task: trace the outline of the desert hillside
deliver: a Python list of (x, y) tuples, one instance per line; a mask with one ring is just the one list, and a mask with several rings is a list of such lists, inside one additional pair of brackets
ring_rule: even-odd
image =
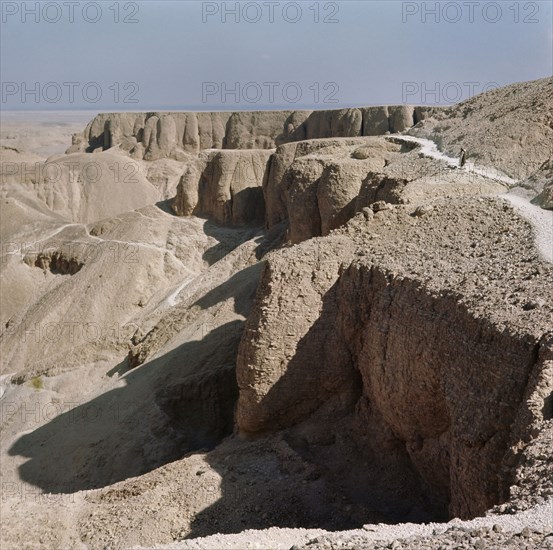
[[(81, 129), (68, 124), (49, 131), (50, 148), (35, 139), (45, 129), (11, 122), (0, 135), (1, 349), (2, 548), (170, 548), (174, 549), (257, 548), (553, 548), (553, 78), (503, 87), (450, 107), (386, 106), (319, 111), (101, 113)], [(459, 162), (461, 146), (469, 153), (464, 167)]]
[(553, 114), (551, 108), (553, 100), (553, 79), (548, 78), (538, 81), (513, 84), (473, 97), (450, 108), (436, 108), (431, 111), (431, 116), (417, 124), (410, 133), (417, 136), (432, 139), (445, 152), (459, 155), (459, 148), (464, 147), (475, 162), (498, 169), (520, 182), (531, 181), (535, 183), (530, 188), (541, 191), (544, 184), (551, 183), (551, 166), (553, 135)]

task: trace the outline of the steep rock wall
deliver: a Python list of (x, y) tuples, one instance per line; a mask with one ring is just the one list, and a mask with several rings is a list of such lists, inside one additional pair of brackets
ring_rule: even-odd
[[(547, 413), (550, 388), (542, 375), (550, 356), (544, 334), (550, 329), (551, 307), (518, 306), (521, 312), (513, 314), (504, 290), (514, 286), (500, 279), (524, 281), (526, 296), (542, 296), (544, 282), (551, 270), (542, 267), (537, 279), (532, 268), (524, 266), (524, 230), (499, 202), (483, 205), (482, 199), (472, 199), (468, 208), (460, 199), (434, 213), (422, 225), (401, 208), (377, 213), (369, 222), (358, 216), (344, 230), (325, 238), (314, 239), (269, 255), (253, 310), (246, 324), (238, 354), (237, 373), (240, 394), (237, 411), (237, 428), (246, 435), (291, 430), (326, 429), (331, 440), (334, 419), (346, 416), (346, 426), (377, 455), (389, 457), (389, 462), (404, 472), (412, 468), (437, 515), (444, 509), (449, 516), (472, 517), (507, 499), (510, 483), (520, 450), (531, 437), (530, 425)], [(521, 242), (510, 243), (496, 240), (503, 227), (511, 227)], [(471, 213), (471, 224), (456, 223), (467, 207)], [(494, 287), (482, 293), (483, 280), (495, 280)], [(480, 251), (467, 254), (470, 243), (479, 242)], [(487, 254), (495, 256), (489, 265), (481, 256)], [(474, 284), (467, 283), (467, 273), (474, 277)], [(541, 406), (528, 407), (532, 401), (541, 401)]]
[(197, 160), (189, 164), (177, 188), (177, 194), (171, 204), (174, 211), (179, 215), (205, 215), (219, 223), (243, 225), (252, 222), (263, 223), (265, 211), (262, 188), (263, 179), (272, 150), (255, 150), (224, 150), (201, 154)]
[(538, 341), (528, 336), (518, 336), (498, 331), (486, 319), (476, 319), (458, 304), (455, 296), (435, 296), (421, 288), (418, 281), (398, 278), (376, 267), (352, 265), (340, 280), (338, 294), (340, 327), (363, 381), (363, 394), (370, 408), (378, 410), (379, 416), (368, 414), (373, 422), (383, 422), (404, 445), (428, 492), (438, 501), (449, 501), (450, 513), (455, 516), (469, 517), (482, 513), (496, 503), (505, 480), (496, 479), (510, 438), (510, 431), (528, 379), (537, 362)]
[(87, 126), (82, 134), (74, 134), (72, 147), (67, 152), (92, 152), (118, 146), (129, 153), (134, 158), (153, 161), (161, 158), (186, 159), (186, 154), (197, 154), (204, 149), (271, 149), (278, 145), (294, 141), (335, 137), (351, 137), (380, 135), (405, 131), (418, 121), (417, 112), (423, 112), (411, 106), (375, 107), (316, 111), (262, 111), (240, 112), (167, 112), (135, 113), (106, 113), (97, 115)]
[(283, 220), (288, 220), (290, 227), (289, 238), (291, 242), (298, 243), (310, 238), (327, 234), (344, 223), (360, 208), (371, 203), (361, 200), (375, 198), (366, 189), (371, 183), (371, 174), (378, 173), (399, 154), (403, 146), (375, 137), (358, 138), (330, 138), (322, 140), (310, 140), (279, 146), (272, 157), (263, 185), (266, 208), (266, 219), (269, 229)]

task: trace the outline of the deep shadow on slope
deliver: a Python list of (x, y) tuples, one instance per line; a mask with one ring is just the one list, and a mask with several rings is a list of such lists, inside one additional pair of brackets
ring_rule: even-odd
[[(454, 293), (432, 294), (419, 281), (397, 276), (373, 266), (354, 263), (344, 271), (337, 283), (324, 295), (322, 314), (296, 344), (294, 356), (288, 361), (285, 372), (263, 393), (250, 392), (247, 385), (273, 373), (263, 373), (263, 365), (239, 364), (238, 381), (243, 390), (238, 407), (238, 424), (245, 433), (265, 434), (284, 429), (289, 443), (308, 460), (328, 470), (354, 502), (368, 504), (398, 520), (423, 521), (480, 515), (503, 499), (508, 489), (509, 472), (504, 469), (515, 421), (524, 402), (524, 394), (530, 375), (538, 366), (539, 338), (498, 328), (485, 318), (475, 318)], [(284, 318), (278, 327), (265, 326), (270, 342), (272, 334), (287, 334), (290, 325)], [(255, 368), (255, 380), (240, 376), (243, 369)]]
[[(180, 333), (193, 323), (198, 322), (201, 329), (202, 334), (210, 332), (214, 325), (215, 319), (210, 315), (198, 321), (198, 308), (205, 310), (232, 299), (234, 312), (244, 317), (248, 315), (262, 268), (262, 263), (258, 262), (232, 274), (229, 278), (197, 299), (192, 303), (185, 303), (184, 309), (177, 307), (165, 316), (146, 334), (134, 345), (129, 352), (126, 363), (117, 367), (108, 374), (115, 372), (123, 372), (143, 364), (167, 344), (176, 333)], [(246, 251), (249, 256), (251, 253)]]
[[(273, 526), (286, 527), (320, 528), (330, 530), (359, 528), (368, 523), (407, 521), (442, 521), (448, 514), (438, 509), (424, 493), (420, 477), (412, 465), (404, 444), (388, 433), (379, 433), (380, 427), (368, 424), (363, 412), (362, 380), (340, 335), (335, 331), (338, 295), (338, 282), (325, 294), (321, 314), (307, 333), (301, 338), (284, 374), (266, 397), (268, 410), (277, 411), (265, 426), (265, 434), (241, 441), (226, 441), (206, 457), (212, 467), (220, 473), (222, 497), (214, 504), (197, 514), (192, 523), (189, 538), (206, 536), (216, 533), (237, 533), (247, 528), (261, 529)], [(384, 439), (388, 448), (375, 448), (374, 441)], [(258, 413), (262, 423), (266, 413), (262, 403)], [(293, 428), (285, 429), (292, 419)]]
[(124, 479), (142, 474), (181, 457), (188, 452), (211, 448), (232, 432), (232, 419), (237, 393), (234, 358), (243, 323), (236, 320), (213, 330), (200, 341), (189, 342), (127, 374), (125, 378), (127, 385), (107, 392), (85, 404), (77, 405), (65, 404), (64, 410), (70, 409), (32, 432), (23, 436), (10, 448), (9, 453), (31, 458), (19, 468), (21, 478), (48, 493), (66, 493), (103, 487)]
[[(111, 390), (86, 403), (57, 403), (57, 410), (64, 411), (46, 424), (19, 438), (9, 450), (11, 456), (20, 455), (30, 459), (20, 467), (21, 478), (49, 493), (64, 493), (103, 487), (125, 479), (142, 474), (194, 451), (210, 449), (232, 432), (234, 407), (237, 397), (235, 366), (238, 344), (243, 328), (243, 320), (237, 319), (219, 326), (207, 321), (212, 317), (198, 314), (188, 321), (199, 338), (182, 344), (164, 355), (150, 360), (139, 368), (128, 371), (125, 361), (111, 371), (109, 375), (126, 372), (124, 387)], [(200, 312), (233, 299), (234, 314), (245, 317), (248, 313), (258, 284), (260, 265), (253, 265), (235, 274), (231, 280), (211, 290), (195, 304)], [(26, 404), (28, 410), (33, 404)]]
[[(206, 250), (202, 259), (211, 265), (225, 257), (249, 239), (256, 239), (258, 245), (255, 251), (255, 256), (258, 261), (269, 251), (280, 245), (283, 239), (287, 227), (287, 223), (281, 223), (266, 231), (263, 226), (256, 224), (251, 224), (243, 226), (239, 228), (217, 224), (208, 220), (204, 226), (204, 230), (206, 234), (218, 240), (219, 243)], [(223, 238), (225, 230), (231, 232), (236, 232), (237, 238), (233, 240), (230, 236), (226, 239)]]

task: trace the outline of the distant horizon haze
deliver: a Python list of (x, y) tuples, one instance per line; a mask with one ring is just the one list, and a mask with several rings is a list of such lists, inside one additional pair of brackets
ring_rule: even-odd
[(158, 0), (130, 2), (88, 2), (70, 12), (63, 2), (15, 2), (2, 1), (0, 44), (1, 107), (2, 111), (163, 111), (174, 110), (213, 111), (331, 109), (387, 104), (450, 105), (497, 86), (549, 77), (553, 74), (553, 13), (551, 0), (490, 2), (436, 2), (385, 0), (321, 2), (185, 1)]

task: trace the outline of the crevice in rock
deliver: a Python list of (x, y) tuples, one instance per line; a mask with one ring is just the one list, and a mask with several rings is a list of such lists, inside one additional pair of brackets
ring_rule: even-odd
[(63, 251), (47, 251), (38, 254), (35, 258), (25, 258), (26, 263), (39, 268), (45, 271), (49, 271), (55, 275), (73, 275), (79, 272), (84, 265), (75, 258), (67, 256)]
[[(307, 333), (293, 345), (296, 351), (272, 383), (265, 379), (261, 388), (243, 372), (254, 353), (262, 355), (263, 343), (277, 341), (286, 327), (274, 326), (250, 351), (247, 339), (252, 332), (245, 330), (237, 365), (241, 392), (238, 408), (238, 426), (243, 434), (265, 434), (282, 429), (290, 445), (307, 460), (328, 473), (328, 478), (362, 511), (371, 508), (396, 521), (443, 521), (455, 517), (467, 519), (478, 516), (505, 500), (516, 463), (505, 464), (517, 422), (519, 431), (527, 432), (528, 420), (517, 420), (530, 380), (537, 367), (539, 344), (532, 336), (497, 329), (487, 318), (475, 318), (453, 292), (434, 293), (417, 280), (407, 278), (357, 260), (339, 276), (336, 284), (326, 291), (318, 318), (311, 324)], [(275, 284), (268, 270), (259, 290)], [(256, 367), (255, 380), (262, 380), (264, 365)], [(256, 320), (267, 332), (267, 321), (262, 318)], [(332, 438), (332, 446), (320, 442)]]
[(191, 376), (182, 382), (160, 390), (155, 397), (156, 402), (162, 411), (167, 415), (170, 425), (183, 443), (181, 450), (183, 454), (204, 449), (211, 450), (233, 431), (233, 414), (235, 405), (238, 398), (238, 390), (234, 365), (230, 365), (202, 376)]

